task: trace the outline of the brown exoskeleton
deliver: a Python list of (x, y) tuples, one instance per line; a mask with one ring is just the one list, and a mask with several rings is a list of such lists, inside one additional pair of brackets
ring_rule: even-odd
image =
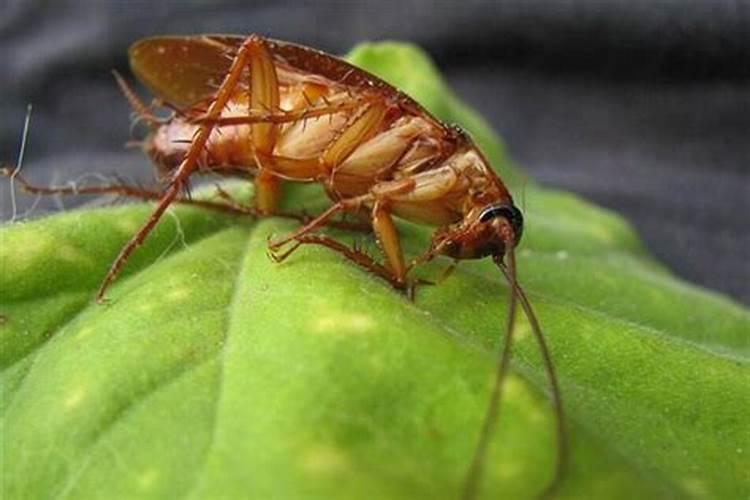
[[(488, 436), (498, 411), (500, 391), (508, 365), (516, 304), (521, 303), (544, 357), (557, 417), (558, 452), (556, 480), (561, 477), (566, 450), (560, 395), (549, 355), (531, 306), (515, 277), (514, 249), (522, 236), (523, 218), (506, 187), (470, 138), (458, 128), (443, 124), (405, 94), (372, 75), (330, 55), (309, 48), (252, 35), (248, 37), (225, 36), (159, 37), (140, 40), (129, 49), (133, 72), (166, 105), (175, 110), (171, 118), (160, 121), (117, 76), (119, 84), (139, 117), (152, 129), (143, 146), (166, 183), (162, 193), (125, 186), (97, 187), (77, 192), (118, 193), (158, 201), (152, 215), (117, 255), (95, 296), (99, 302), (132, 252), (141, 244), (173, 201), (256, 215), (277, 214), (282, 181), (321, 183), (333, 204), (287, 236), (269, 241), (270, 253), (280, 262), (305, 243), (325, 246), (384, 279), (398, 289), (410, 290), (415, 280), (409, 276), (410, 269), (441, 254), (458, 260), (491, 257), (507, 278), (511, 288), (507, 330), (499, 358), (494, 390), (477, 450), (464, 487), (464, 498), (475, 497)], [(255, 187), (254, 207), (187, 199), (182, 193), (193, 173), (253, 176)], [(384, 264), (315, 230), (334, 222), (334, 216), (346, 212), (366, 214), (386, 258)], [(427, 250), (410, 264), (406, 264), (394, 217), (438, 227)], [(28, 190), (45, 193), (64, 192), (66, 188), (37, 188), (25, 184)]]

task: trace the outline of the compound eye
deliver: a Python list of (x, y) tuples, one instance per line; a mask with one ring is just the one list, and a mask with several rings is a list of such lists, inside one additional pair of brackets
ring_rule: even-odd
[(523, 230), (523, 216), (519, 209), (513, 205), (503, 204), (499, 204), (497, 205), (492, 205), (484, 209), (479, 216), (479, 221), (483, 223), (487, 222), (497, 217), (503, 217), (509, 222), (514, 232), (515, 241), (516, 245), (520, 240)]

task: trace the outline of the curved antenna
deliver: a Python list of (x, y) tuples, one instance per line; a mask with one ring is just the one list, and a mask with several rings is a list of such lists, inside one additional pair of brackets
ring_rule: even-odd
[(552, 480), (540, 497), (547, 498), (552, 496), (561, 482), (567, 463), (568, 448), (564, 422), (564, 415), (559, 384), (549, 351), (537, 318), (525, 293), (517, 281), (515, 255), (511, 245), (507, 252), (507, 265), (503, 262), (502, 257), (494, 256), (493, 260), (505, 277), (511, 287), (508, 314), (504, 339), (498, 355), (496, 374), (489, 403), (480, 435), (469, 470), (467, 473), (461, 499), (472, 500), (476, 497), (485, 459), (491, 436), (495, 426), (500, 407), (502, 386), (508, 370), (512, 345), (516, 303), (520, 303), (527, 318), (540, 351), (550, 387), (556, 420), (557, 454), (555, 472)]
[(498, 265), (514, 291), (530, 324), (535, 339), (538, 345), (551, 392), (553, 408), (555, 413), (556, 422), (557, 452), (555, 472), (552, 480), (541, 496), (547, 498), (552, 496), (561, 482), (567, 465), (568, 448), (563, 407), (559, 384), (549, 350), (537, 318), (525, 293), (516, 280), (515, 263), (512, 259), (510, 269), (506, 268), (501, 261)]
[[(490, 398), (482, 427), (470, 467), (465, 478), (461, 499), (470, 500), (476, 498), (487, 451), (500, 408), (502, 386), (508, 371), (511, 351), (518, 294), (515, 287), (511, 285), (510, 292), (507, 318), (504, 337), (500, 348), (498, 352), (495, 377)], [(501, 256), (493, 256), (494, 262), (501, 268), (511, 284), (515, 282), (515, 257), (511, 245), (508, 254), (509, 267), (506, 271)]]

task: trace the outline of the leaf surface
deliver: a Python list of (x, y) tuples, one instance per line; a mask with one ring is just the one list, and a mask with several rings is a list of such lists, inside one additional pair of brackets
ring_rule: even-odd
[[(302, 248), (280, 266), (266, 258), (266, 238), (295, 228), (283, 219), (244, 220), (185, 207), (173, 207), (110, 290), (111, 305), (97, 307), (91, 300), (101, 278), (123, 243), (147, 217), (151, 206), (136, 204), (103, 209), (74, 211), (0, 229), (0, 297), (2, 492), (5, 498), (250, 498), (457, 498), (486, 407), (508, 290), (490, 262), (463, 263), (441, 286), (420, 288), (413, 304), (377, 278), (321, 248)], [(456, 100), (422, 52), (408, 44), (384, 43), (357, 46), (348, 58), (399, 86), (446, 121), (459, 123), (470, 132), (515, 191), (523, 190), (527, 229), (518, 255), (520, 280), (537, 310), (560, 377), (572, 445), (571, 464), (560, 494), (565, 498), (746, 498), (750, 492), (749, 356), (750, 313), (730, 300), (679, 281), (648, 256), (627, 222), (570, 194), (544, 189), (531, 182), (504, 155), (502, 144), (477, 114)], [(513, 372), (504, 389), (504, 401), (481, 489), (483, 498), (534, 498), (549, 480), (554, 458), (554, 425), (538, 355), (526, 322), (519, 321)], [(292, 187), (286, 203), (318, 211), (327, 203), (316, 189)], [(403, 223), (405, 247), (412, 256), (424, 248), (430, 231)], [(448, 263), (438, 261), (420, 272), (435, 278)], [(345, 243), (361, 236), (336, 233)]]

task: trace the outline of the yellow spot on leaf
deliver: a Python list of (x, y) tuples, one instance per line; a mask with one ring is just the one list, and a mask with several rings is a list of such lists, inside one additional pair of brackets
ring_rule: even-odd
[(78, 339), (83, 339), (91, 335), (95, 330), (93, 327), (89, 326), (84, 326), (84, 327), (80, 329), (76, 335), (77, 340)]
[(701, 480), (697, 478), (686, 478), (682, 480), (682, 484), (686, 491), (692, 496), (698, 498), (708, 498), (708, 492), (705, 483)]
[(172, 301), (180, 301), (185, 298), (189, 297), (189, 289), (182, 287), (178, 287), (172, 289), (167, 293), (166, 298)]
[(70, 245), (60, 245), (55, 251), (55, 256), (59, 259), (71, 263), (78, 264), (89, 263), (93, 260), (90, 256), (81, 251), (80, 249)]
[(138, 312), (143, 313), (148, 313), (154, 310), (155, 306), (155, 302), (142, 302), (138, 304), (136, 308)]
[(301, 465), (303, 469), (310, 473), (319, 474), (328, 474), (339, 473), (348, 468), (348, 461), (346, 456), (342, 450), (326, 445), (317, 445), (301, 455)]
[(63, 403), (65, 409), (70, 410), (76, 408), (84, 399), (86, 395), (86, 391), (84, 387), (77, 387), (68, 394)]
[(137, 482), (138, 486), (142, 489), (150, 489), (155, 482), (158, 478), (159, 474), (156, 469), (147, 469), (137, 476)]
[(504, 461), (497, 466), (497, 473), (501, 478), (506, 479), (510, 479), (515, 477), (519, 475), (522, 471), (522, 463), (519, 461)]
[[(4, 245), (0, 245), (0, 258), (5, 261), (13, 262), (13, 268), (14, 272), (20, 273), (31, 267), (35, 266), (41, 261), (50, 258), (54, 253), (54, 243), (52, 239), (44, 237), (37, 233), (20, 231), (4, 241)], [(13, 255), (7, 255), (13, 249)]]
[(139, 223), (138, 221), (126, 218), (114, 218), (113, 225), (120, 231), (127, 234), (128, 236), (133, 234), (139, 227)]
[(312, 330), (319, 333), (363, 333), (373, 329), (375, 322), (371, 316), (357, 313), (345, 313), (338, 312), (322, 315), (316, 319), (312, 326)]
[(505, 386), (503, 388), (504, 393), (506, 398), (510, 399), (514, 399), (520, 397), (524, 391), (524, 387), (522, 382), (520, 381), (518, 377), (511, 375), (506, 378), (504, 382)]
[(525, 321), (519, 321), (517, 318), (515, 325), (515, 330), (513, 335), (515, 340), (522, 340), (528, 338), (531, 334), (531, 329), (529, 324)]

